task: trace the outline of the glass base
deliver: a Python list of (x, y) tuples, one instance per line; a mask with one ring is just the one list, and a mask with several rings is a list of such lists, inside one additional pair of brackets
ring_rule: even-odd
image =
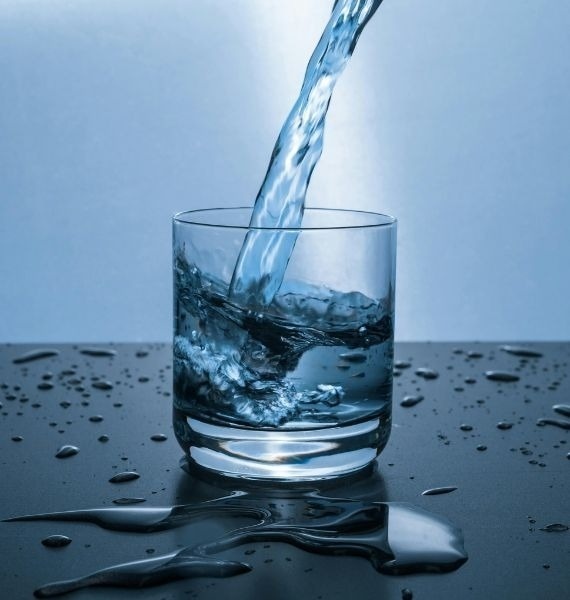
[(190, 464), (225, 476), (255, 480), (290, 481), (305, 481), (337, 478), (364, 469), (373, 462), (388, 440), (390, 429), (390, 417), (376, 418), (355, 424), (311, 430), (260, 430), (214, 425), (189, 417), (175, 414), (175, 429), (177, 437), (187, 456)]

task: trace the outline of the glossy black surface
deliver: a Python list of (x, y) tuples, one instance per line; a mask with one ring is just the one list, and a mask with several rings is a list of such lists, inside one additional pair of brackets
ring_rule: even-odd
[[(566, 418), (551, 407), (570, 404), (570, 344), (549, 343), (524, 345), (543, 356), (521, 356), (500, 350), (500, 344), (448, 344), (410, 343), (397, 345), (396, 359), (411, 363), (411, 368), (400, 368), (395, 379), (394, 422), (391, 440), (379, 459), (376, 476), (326, 487), (326, 495), (386, 502), (407, 502), (445, 517), (463, 530), (469, 561), (453, 573), (388, 576), (374, 571), (367, 561), (354, 557), (316, 555), (279, 542), (250, 544), (220, 553), (221, 558), (249, 563), (253, 571), (227, 579), (199, 578), (138, 590), (108, 588), (80, 590), (68, 598), (150, 598), (155, 599), (213, 598), (330, 599), (340, 598), (401, 599), (403, 589), (412, 590), (414, 598), (566, 598), (570, 587), (570, 490), (570, 431), (551, 423), (537, 425), (537, 420)], [(200, 502), (240, 488), (240, 484), (225, 485), (192, 477), (179, 468), (181, 452), (171, 431), (171, 347), (159, 344), (121, 344), (97, 347), (115, 350), (117, 354), (93, 352), (94, 347), (49, 344), (60, 353), (18, 363), (12, 361), (39, 347), (27, 345), (3, 345), (0, 350), (0, 459), (3, 484), (0, 488), (0, 519), (19, 515), (116, 506), (112, 501), (126, 498), (146, 499), (141, 508)], [(25, 521), (0, 524), (0, 598), (32, 598), (33, 590), (51, 581), (79, 577), (111, 565), (174, 552), (193, 543), (205, 543), (228, 532), (237, 525), (222, 517), (165, 531), (129, 533), (105, 530), (87, 523)], [(47, 548), (41, 540), (53, 535), (65, 535), (73, 540), (66, 547)], [(493, 381), (484, 376), (488, 370), (519, 375), (519, 381)], [(139, 473), (140, 478), (122, 483), (108, 482), (115, 474), (128, 471)], [(79, 453), (61, 460), (54, 456), (64, 444), (81, 448)], [(406, 395), (422, 395), (425, 399), (412, 407), (399, 406)], [(421, 496), (426, 489), (455, 486), (453, 493)], [(440, 376), (431, 380), (414, 373), (420, 368), (434, 369)], [(287, 496), (287, 491), (272, 491), (277, 501)], [(150, 439), (159, 434), (167, 435), (165, 442)], [(499, 423), (513, 424), (510, 429), (499, 427)]]

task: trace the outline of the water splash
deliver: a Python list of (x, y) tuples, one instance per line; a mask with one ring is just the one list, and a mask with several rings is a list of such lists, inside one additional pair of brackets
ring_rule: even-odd
[[(322, 153), (325, 120), (334, 87), (354, 50), (361, 32), (383, 0), (336, 0), (331, 17), (309, 61), (300, 94), (282, 128), (275, 145), (265, 178), (258, 193), (250, 223), (252, 229), (248, 232), (235, 267), (230, 287), (230, 297), (244, 306), (266, 306), (270, 304), (281, 284), (297, 238), (296, 228), (301, 226), (307, 190), (313, 170)], [(266, 228), (293, 229), (289, 231), (271, 231)]]

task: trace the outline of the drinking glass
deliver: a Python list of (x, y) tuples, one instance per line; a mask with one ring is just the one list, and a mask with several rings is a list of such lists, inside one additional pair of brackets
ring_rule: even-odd
[[(334, 478), (353, 473), (370, 465), (385, 446), (391, 430), (396, 234), (396, 219), (372, 212), (332, 209), (305, 209), (302, 227), (291, 229), (249, 228), (251, 208), (197, 209), (180, 213), (173, 217), (174, 307), (174, 395), (173, 418), (175, 434), (191, 466), (223, 475), (256, 480), (300, 481)], [(264, 292), (268, 282), (258, 281), (260, 294), (249, 294), (247, 301), (232, 292), (235, 265), (248, 235), (261, 235), (288, 241), (283, 245), (292, 248), (283, 279), (271, 282), (276, 292), (269, 301)]]

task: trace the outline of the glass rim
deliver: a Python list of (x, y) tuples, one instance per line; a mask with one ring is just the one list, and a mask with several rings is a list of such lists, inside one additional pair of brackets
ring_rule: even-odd
[(172, 218), (173, 224), (177, 224), (211, 228), (216, 228), (248, 231), (252, 230), (269, 231), (294, 231), (298, 232), (305, 231), (350, 230), (384, 228), (388, 228), (396, 226), (398, 220), (393, 216), (378, 212), (352, 209), (333, 208), (321, 207), (306, 207), (304, 212), (319, 212), (350, 213), (370, 216), (385, 219), (385, 222), (381, 222), (353, 225), (323, 226), (275, 227), (264, 227), (245, 225), (231, 225), (216, 223), (190, 220), (186, 218), (196, 214), (224, 212), (246, 210), (253, 211), (253, 206), (237, 206), (235, 207), (218, 207), (194, 209), (175, 213)]

